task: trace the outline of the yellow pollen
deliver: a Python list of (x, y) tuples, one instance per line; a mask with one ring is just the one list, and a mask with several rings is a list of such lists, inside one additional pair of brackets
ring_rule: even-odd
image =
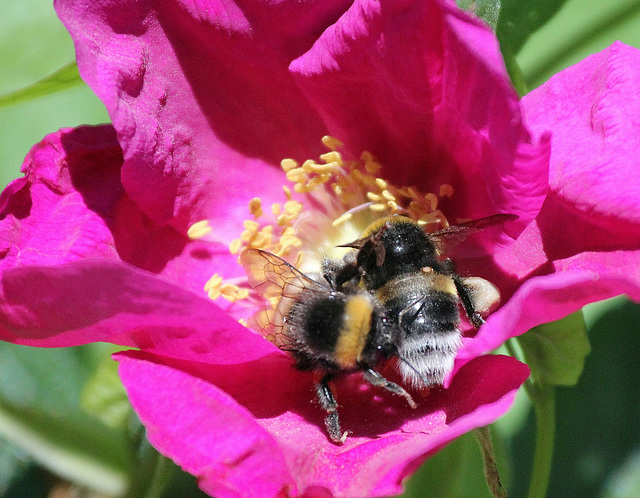
[(430, 204), (430, 210), (434, 212), (437, 208), (438, 203), (438, 199), (436, 195), (432, 193), (427, 193), (424, 197), (426, 201)]
[(292, 199), (292, 195), (291, 191), (287, 186), (283, 186), (283, 192), (287, 200), (291, 200)]
[(346, 212), (332, 222), (332, 226), (337, 226), (345, 222), (353, 217), (353, 216), (350, 212)]
[(385, 204), (373, 204), (369, 206), (369, 208), (370, 210), (376, 212), (382, 212), (386, 210), (387, 209), (387, 205)]
[(372, 192), (368, 192), (366, 196), (368, 200), (375, 202), (378, 202), (382, 200), (382, 196), (379, 195)]
[(342, 165), (342, 157), (340, 153), (336, 151), (333, 151), (320, 155), (320, 159), (326, 163), (328, 164), (333, 163), (337, 167), (338, 167)]
[(297, 214), (301, 211), (303, 206), (300, 202), (290, 200), (292, 201), (287, 201), (284, 206), (284, 211), (289, 214)]
[(287, 172), (298, 167), (298, 163), (294, 160), (289, 158), (287, 159), (283, 159), (281, 162), (281, 168), (286, 172)]
[(249, 202), (249, 209), (252, 216), (253, 214), (254, 218), (257, 218), (263, 215), (261, 204), (261, 199), (258, 197), (253, 197)]
[(453, 195), (454, 191), (453, 187), (448, 184), (444, 184), (440, 186), (440, 188), (439, 193), (440, 197), (450, 197)]
[(321, 140), (323, 144), (324, 145), (329, 149), (334, 151), (341, 148), (344, 144), (339, 140), (334, 137), (327, 135), (323, 136)]
[(274, 215), (275, 215), (279, 214), (281, 209), (281, 205), (278, 203), (273, 203), (271, 207), (271, 210)]
[(387, 190), (384, 190), (382, 193), (382, 195), (385, 199), (389, 201), (394, 201), (396, 197)]
[(240, 288), (233, 284), (224, 284), (220, 286), (220, 295), (231, 302), (241, 299), (245, 299), (248, 297), (249, 293), (248, 289)]
[(212, 289), (218, 287), (222, 284), (222, 277), (221, 277), (216, 273), (205, 283), (204, 290), (207, 292)]
[(245, 229), (251, 232), (255, 232), (259, 229), (259, 224), (255, 221), (251, 220), (244, 220), (243, 225)]
[(366, 171), (371, 174), (376, 174), (382, 169), (382, 165), (376, 161), (366, 161), (364, 164)]
[(308, 180), (308, 176), (304, 169), (304, 164), (303, 167), (295, 168), (290, 170), (286, 172), (286, 178), (290, 181), (294, 183), (299, 183), (304, 182)]
[(339, 162), (331, 162), (324, 164), (320, 164), (313, 162), (307, 165), (305, 162), (306, 167), (304, 167), (306, 173), (312, 173), (321, 174), (332, 173), (336, 171), (340, 166)]
[(212, 228), (209, 224), (208, 220), (203, 220), (193, 224), (188, 230), (188, 237), (193, 240), (201, 238), (205, 236), (211, 232)]
[(360, 158), (363, 163), (365, 163), (370, 162), (374, 160), (373, 154), (371, 152), (367, 151), (363, 151), (361, 154)]
[(375, 184), (381, 189), (387, 189), (388, 185), (387, 181), (381, 178), (376, 178), (375, 180)]
[(230, 243), (229, 248), (231, 254), (237, 254), (239, 251), (242, 245), (242, 241), (239, 237), (238, 239), (235, 239)]

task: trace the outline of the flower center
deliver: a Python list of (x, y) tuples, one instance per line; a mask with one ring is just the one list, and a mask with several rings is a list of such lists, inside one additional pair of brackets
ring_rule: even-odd
[[(283, 203), (273, 203), (268, 211), (263, 211), (262, 199), (256, 196), (249, 202), (248, 211), (251, 217), (243, 222), (244, 231), (229, 245), (230, 253), (239, 255), (248, 248), (261, 249), (282, 258), (304, 273), (317, 273), (323, 258), (341, 259), (349, 249), (336, 247), (356, 240), (367, 226), (377, 219), (396, 214), (406, 216), (424, 226), (429, 232), (450, 226), (447, 219), (438, 206), (440, 198), (453, 196), (453, 187), (447, 184), (440, 186), (438, 194), (422, 193), (413, 187), (398, 187), (377, 175), (383, 169), (370, 152), (364, 151), (358, 159), (346, 160), (341, 153), (342, 143), (333, 137), (325, 136), (322, 141), (328, 151), (320, 156), (319, 161), (309, 159), (300, 164), (292, 159), (285, 159), (280, 163), (290, 184), (283, 186)], [(267, 300), (272, 307), (277, 306), (279, 295), (261, 295), (254, 291), (243, 278), (230, 281), (215, 273), (203, 288), (211, 299), (222, 297), (232, 302), (240, 300)], [(189, 236), (194, 239), (204, 237), (212, 229), (206, 220), (195, 224), (189, 229)]]

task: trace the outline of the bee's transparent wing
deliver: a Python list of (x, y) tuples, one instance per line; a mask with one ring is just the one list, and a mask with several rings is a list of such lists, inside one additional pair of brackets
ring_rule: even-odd
[(436, 244), (441, 253), (445, 253), (454, 247), (459, 243), (472, 234), (491, 227), (498, 226), (517, 219), (517, 215), (509, 214), (498, 214), (486, 217), (460, 224), (451, 226), (428, 234), (429, 236)]
[(287, 316), (294, 305), (303, 299), (303, 292), (306, 297), (313, 293), (325, 295), (331, 291), (329, 286), (317, 282), (304, 274), (281, 258), (271, 253), (257, 249), (247, 249), (240, 255), (240, 261), (247, 274), (250, 285), (272, 303), (261, 311), (248, 324), (260, 329), (263, 336), (283, 350), (299, 350), (299, 341), (295, 334), (290, 328), (285, 327)]

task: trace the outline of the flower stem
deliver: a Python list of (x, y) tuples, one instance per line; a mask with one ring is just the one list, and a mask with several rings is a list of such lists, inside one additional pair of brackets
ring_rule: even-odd
[[(523, 386), (534, 407), (536, 419), (536, 439), (533, 468), (529, 488), (528, 498), (545, 498), (550, 478), (554, 447), (556, 422), (555, 415), (555, 390), (553, 386), (545, 383), (535, 381), (530, 378), (525, 381)], [(518, 343), (510, 339), (505, 344), (508, 354), (521, 360), (523, 355)]]
[(499, 472), (493, 448), (490, 426), (480, 428), (474, 429), (474, 434), (479, 445), (481, 451), (483, 462), (485, 478), (490, 491), (494, 497), (506, 498), (507, 494), (505, 489), (501, 484)]
[(134, 472), (130, 482), (130, 487), (123, 498), (159, 498), (163, 493), (170, 480), (174, 467), (173, 463), (168, 459), (159, 454), (145, 439), (142, 443), (139, 449), (137, 461), (134, 468)]
[(525, 388), (534, 405), (536, 420), (536, 441), (533, 467), (529, 489), (528, 498), (544, 498), (546, 495), (550, 477), (552, 463), (556, 424), (555, 417), (555, 391), (553, 386), (534, 383), (524, 387)]

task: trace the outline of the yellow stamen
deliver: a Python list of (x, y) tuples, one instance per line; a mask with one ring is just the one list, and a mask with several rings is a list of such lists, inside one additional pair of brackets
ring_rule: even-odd
[(387, 181), (381, 178), (376, 178), (375, 181), (376, 185), (381, 189), (387, 189), (388, 185)]
[(188, 237), (193, 240), (201, 238), (205, 236), (211, 232), (212, 228), (209, 224), (208, 220), (203, 220), (193, 224), (188, 230)]
[(426, 193), (424, 197), (425, 201), (430, 204), (430, 210), (434, 212), (437, 208), (438, 203), (438, 199), (436, 195), (432, 193)]
[(240, 250), (242, 244), (242, 240), (240, 239), (235, 239), (230, 243), (229, 248), (231, 254), (237, 254)]
[(222, 284), (222, 277), (221, 277), (216, 273), (205, 283), (204, 290), (207, 291), (207, 292), (212, 289), (218, 287)]
[(384, 190), (382, 193), (382, 195), (385, 199), (389, 201), (394, 201), (396, 197), (387, 190)]
[(283, 159), (281, 162), (281, 167), (285, 172), (289, 172), (289, 171), (298, 167), (298, 164), (295, 160), (291, 159)]
[(447, 184), (440, 185), (440, 189), (439, 193), (440, 197), (450, 197), (454, 194), (454, 189), (451, 185)]
[(286, 178), (290, 181), (294, 183), (299, 183), (304, 182), (308, 180), (308, 176), (304, 169), (304, 165), (303, 167), (295, 168), (290, 170), (286, 172)]
[(332, 222), (332, 226), (337, 226), (345, 222), (353, 217), (351, 213), (350, 212), (346, 212)]
[(343, 147), (343, 143), (339, 140), (331, 136), (327, 135), (328, 136), (323, 136), (321, 140), (323, 144), (324, 145), (329, 149), (334, 151)]
[(338, 167), (342, 165), (342, 157), (340, 153), (336, 151), (333, 151), (320, 155), (320, 159), (326, 163), (329, 164), (334, 163), (336, 167)]
[(261, 199), (258, 197), (253, 197), (249, 202), (249, 208), (251, 215), (253, 215), (256, 219), (261, 216), (263, 215), (261, 204)]

